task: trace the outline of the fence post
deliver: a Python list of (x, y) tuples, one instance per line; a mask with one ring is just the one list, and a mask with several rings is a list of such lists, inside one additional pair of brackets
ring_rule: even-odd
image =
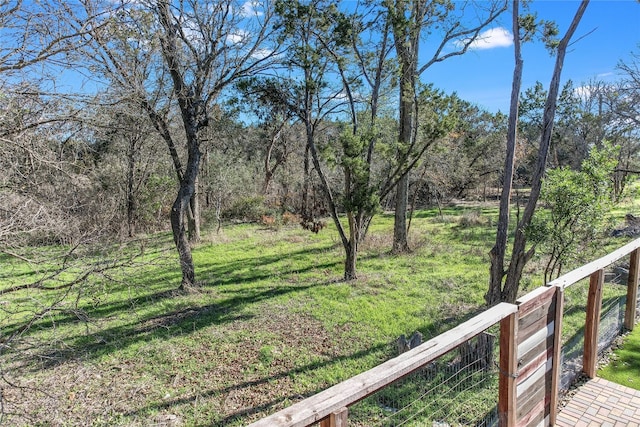
[(589, 378), (595, 378), (596, 374), (598, 342), (598, 330), (600, 319), (603, 286), (604, 280), (604, 270), (601, 269), (591, 274), (586, 313), (585, 333), (584, 342), (583, 371)]
[(638, 284), (640, 269), (640, 249), (636, 249), (631, 253), (627, 289), (627, 295), (624, 326), (628, 330), (633, 330), (635, 322), (636, 314), (638, 291)]
[(320, 422), (320, 427), (347, 427), (348, 415), (348, 408), (345, 407), (338, 411), (334, 412)]
[(511, 427), (516, 425), (516, 393), (517, 363), (517, 336), (518, 314), (517, 312), (502, 319), (500, 323), (500, 365), (498, 406), (499, 422), (499, 427)]
[(556, 302), (554, 324), (554, 334), (552, 372), (551, 405), (550, 403), (550, 425), (555, 425), (558, 411), (558, 399), (560, 386), (562, 347), (562, 327), (564, 304), (564, 287), (560, 286), (556, 286), (556, 292), (555, 296)]

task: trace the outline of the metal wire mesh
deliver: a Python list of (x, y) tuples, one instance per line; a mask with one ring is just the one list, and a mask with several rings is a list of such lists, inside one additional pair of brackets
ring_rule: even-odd
[(617, 337), (621, 334), (623, 330), (626, 301), (626, 296), (619, 296), (607, 301), (603, 304), (600, 321), (598, 339), (598, 353), (600, 356), (608, 350)]
[(358, 426), (422, 426), (437, 427), (460, 426), (492, 426), (497, 424), (498, 375), (495, 361), (498, 357), (498, 341), (494, 333), (484, 333), (472, 339), (427, 365), (422, 369), (407, 376), (349, 408), (349, 425)]
[(586, 317), (586, 310), (589, 284), (589, 280), (585, 279), (574, 284), (565, 291), (565, 299), (563, 317), (562, 336), (561, 367), (560, 388), (562, 392), (568, 390), (580, 374), (583, 366), (584, 342), (584, 328)]
[[(560, 388), (562, 392), (568, 390), (582, 372), (584, 348), (584, 330), (589, 284), (589, 279), (585, 279), (574, 284), (566, 290), (563, 321), (563, 333), (562, 366)], [(614, 341), (621, 333), (623, 329), (626, 304), (627, 276), (623, 265), (615, 265), (606, 270), (598, 335), (598, 352), (600, 356), (609, 349)]]

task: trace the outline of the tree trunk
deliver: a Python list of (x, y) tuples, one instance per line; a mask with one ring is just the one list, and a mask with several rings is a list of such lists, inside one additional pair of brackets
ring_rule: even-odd
[(519, 0), (513, 0), (512, 25), (514, 37), (514, 49), (515, 63), (513, 75), (507, 138), (507, 148), (503, 184), (500, 200), (499, 217), (497, 225), (496, 242), (489, 254), (491, 263), (489, 289), (485, 296), (485, 300), (488, 306), (492, 306), (502, 301), (502, 282), (505, 275), (504, 266), (505, 257), (508, 240), (508, 230), (510, 215), (510, 202), (513, 182), (519, 102), (523, 65), (520, 38), (516, 35), (520, 34), (519, 23)]
[(194, 192), (189, 201), (190, 206), (188, 220), (188, 237), (189, 241), (195, 243), (201, 241), (200, 218), (201, 218), (200, 211), (200, 198), (198, 188), (198, 179), (196, 175), (194, 186)]
[(531, 223), (541, 191), (543, 178), (545, 173), (549, 154), (559, 90), (561, 74), (567, 49), (570, 41), (588, 5), (589, 0), (583, 0), (576, 13), (567, 32), (558, 45), (556, 60), (543, 115), (543, 132), (541, 137), (536, 167), (532, 181), (531, 191), (522, 216), (516, 227), (513, 248), (509, 266), (501, 296), (501, 300), (512, 303), (516, 300), (523, 269), (534, 253), (535, 248), (526, 249), (526, 230)]
[(282, 158), (278, 158), (273, 166), (271, 166), (271, 161), (276, 144), (279, 139), (281, 139), (282, 131), (287, 123), (284, 119), (276, 131), (272, 135), (268, 145), (266, 151), (264, 162), (265, 175), (263, 185), (263, 194), (266, 196), (268, 192), (271, 181), (277, 169), (284, 161)]
[[(402, 75), (400, 81), (400, 91), (399, 134), (398, 140), (401, 146), (399, 156), (399, 161), (404, 163), (408, 152), (415, 142), (416, 115), (415, 70), (415, 66), (412, 65), (412, 58), (407, 57), (407, 52), (403, 50), (405, 57), (401, 59)], [(409, 248), (407, 236), (407, 214), (409, 183), (409, 173), (407, 170), (399, 180), (396, 189), (395, 220), (394, 224), (393, 253), (404, 253), (409, 252)]]
[(135, 159), (135, 154), (136, 150), (135, 143), (135, 139), (132, 138), (129, 142), (127, 174), (127, 204), (126, 209), (127, 215), (128, 237), (133, 237), (135, 233), (134, 215), (135, 211), (134, 179)]
[(343, 246), (345, 250), (346, 257), (345, 259), (344, 280), (348, 281), (357, 279), (357, 269), (356, 269), (358, 250), (360, 243), (365, 237), (372, 216), (361, 211), (355, 215), (351, 212), (347, 212), (349, 229), (349, 237), (348, 241), (343, 241)]
[(348, 245), (344, 248), (346, 256), (345, 258), (344, 277), (344, 281), (349, 281), (357, 279), (356, 260), (357, 262), (357, 242), (351, 240)]
[(309, 196), (311, 176), (310, 175), (310, 163), (309, 146), (308, 143), (305, 149), (304, 160), (304, 174), (303, 181), (302, 198), (302, 202), (301, 211), (303, 218), (310, 217), (311, 213), (309, 207)]
[(393, 253), (405, 253), (409, 251), (409, 248), (407, 236), (407, 216), (409, 177), (408, 179), (408, 172), (398, 181), (396, 193), (395, 215), (393, 245)]
[(526, 240), (525, 229), (519, 226), (515, 233), (513, 248), (513, 253), (511, 257), (503, 289), (501, 293), (501, 300), (505, 302), (515, 303), (518, 293), (520, 281), (524, 267), (534, 254), (535, 251), (533, 247), (528, 251), (526, 251)]
[[(187, 130), (187, 138), (189, 150), (185, 173), (180, 184), (178, 195), (172, 207), (171, 216), (171, 221), (174, 240), (179, 254), (180, 262), (182, 273), (182, 281), (179, 289), (183, 289), (195, 286), (195, 272), (187, 230), (188, 224), (188, 216), (195, 193), (196, 195), (197, 176), (199, 169), (201, 154), (199, 147), (200, 143), (197, 134), (197, 127), (193, 126), (184, 126)], [(190, 124), (189, 120), (185, 120), (186, 124)]]
[(265, 175), (262, 190), (262, 194), (266, 196), (268, 192), (269, 188), (273, 175), (274, 174), (270, 171), (272, 170), (267, 169), (265, 173)]
[(187, 211), (193, 190), (192, 190), (187, 182), (183, 181), (180, 186), (179, 193), (172, 207), (170, 218), (172, 227), (174, 241), (179, 255), (180, 265), (182, 273), (182, 279), (180, 289), (193, 287), (195, 283), (195, 271), (190, 247), (187, 235), (186, 225)]

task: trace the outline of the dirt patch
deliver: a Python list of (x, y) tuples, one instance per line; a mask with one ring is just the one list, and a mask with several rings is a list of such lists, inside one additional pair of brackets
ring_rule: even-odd
[(5, 402), (5, 414), (14, 414), (7, 417), (9, 425), (24, 426), (37, 424), (57, 426), (68, 425), (85, 425), (96, 424), (99, 420), (108, 421), (116, 421), (120, 414), (131, 411), (131, 405), (149, 398), (155, 387), (153, 379), (141, 377), (126, 369), (126, 364), (120, 370), (84, 362), (70, 361), (28, 381), (11, 380), (16, 387), (6, 387), (3, 391)]
[[(12, 383), (0, 382), (4, 403), (4, 424), (15, 426), (42, 425), (61, 426), (110, 425), (143, 426), (181, 426), (186, 422), (217, 426), (246, 424), (248, 420), (260, 418), (266, 413), (289, 405), (314, 390), (306, 391), (308, 386), (297, 382), (298, 376), (322, 363), (329, 363), (342, 352), (335, 343), (339, 341), (316, 320), (306, 315), (294, 313), (287, 306), (269, 306), (252, 317), (235, 321), (222, 327), (212, 326), (189, 335), (145, 344), (138, 353), (122, 359), (108, 358), (103, 361), (87, 359), (69, 359), (33, 374), (13, 369), (7, 379)], [(198, 316), (197, 307), (167, 316), (160, 316), (146, 321), (137, 327), (138, 332), (167, 327), (187, 317)], [(305, 358), (291, 357), (295, 354), (304, 354)]]

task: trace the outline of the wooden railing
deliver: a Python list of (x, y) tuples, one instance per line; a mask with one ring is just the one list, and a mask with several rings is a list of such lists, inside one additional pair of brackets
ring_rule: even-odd
[(590, 378), (595, 376), (597, 357), (597, 340), (604, 279), (604, 269), (625, 256), (631, 254), (624, 327), (634, 329), (640, 257), (640, 238), (606, 256), (570, 272), (520, 298), (515, 304), (501, 303), (487, 310), (458, 326), (399, 356), (254, 423), (249, 427), (305, 427), (319, 423), (321, 427), (347, 426), (349, 407), (401, 378), (413, 373), (494, 325), (500, 324), (499, 392), (497, 397), (499, 422), (501, 426), (554, 425), (559, 392), (560, 361), (564, 294), (566, 288), (585, 278), (590, 277), (585, 329), (583, 370)]

